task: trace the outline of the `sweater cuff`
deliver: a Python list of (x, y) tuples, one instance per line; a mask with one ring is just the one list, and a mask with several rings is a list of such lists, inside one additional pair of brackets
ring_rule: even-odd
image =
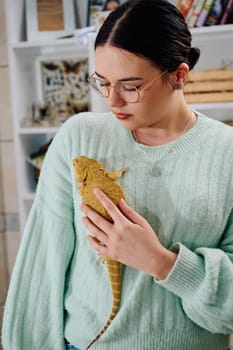
[(167, 289), (178, 296), (182, 298), (190, 297), (192, 295), (198, 290), (204, 278), (205, 273), (204, 258), (194, 253), (182, 244), (180, 243), (175, 243), (170, 249), (178, 254), (176, 261), (173, 267), (166, 278), (166, 279), (157, 281), (159, 280), (154, 279), (157, 284)]

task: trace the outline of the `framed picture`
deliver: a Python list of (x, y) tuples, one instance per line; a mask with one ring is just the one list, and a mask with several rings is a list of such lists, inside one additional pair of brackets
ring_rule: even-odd
[(37, 102), (34, 107), (33, 114), (33, 120), (35, 124), (58, 126), (71, 116), (77, 113), (87, 111), (90, 109), (90, 93), (89, 84), (87, 80), (88, 74), (88, 58), (86, 54), (74, 54), (57, 57), (50, 56), (46, 57), (37, 57), (36, 62), (36, 78)]
[(75, 10), (74, 6), (73, 1), (67, 0), (54, 0), (50, 1), (42, 0), (26, 0), (26, 14), (27, 36), (27, 40), (32, 41), (41, 40), (56, 39), (65, 36), (73, 34), (75, 29)]

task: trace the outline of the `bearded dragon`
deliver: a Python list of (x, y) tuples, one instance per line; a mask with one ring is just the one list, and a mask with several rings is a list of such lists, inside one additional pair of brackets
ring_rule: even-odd
[[(79, 191), (82, 197), (82, 202), (90, 207), (102, 216), (106, 218), (107, 220), (112, 221), (112, 219), (106, 210), (102, 205), (92, 191), (97, 188), (102, 190), (112, 201), (114, 204), (118, 205), (121, 198), (126, 199), (123, 190), (115, 180), (119, 178), (127, 169), (126, 167), (114, 172), (110, 172), (104, 169), (102, 164), (94, 159), (83, 156), (79, 156), (73, 160), (73, 164), (75, 171), (75, 178), (77, 182), (81, 184)], [(86, 349), (87, 350), (98, 340), (107, 329), (116, 315), (118, 311), (120, 303), (121, 285), (121, 264), (118, 262), (113, 260), (106, 256), (101, 257), (106, 262), (112, 293), (112, 308), (110, 316), (100, 332), (96, 336), (90, 343)]]

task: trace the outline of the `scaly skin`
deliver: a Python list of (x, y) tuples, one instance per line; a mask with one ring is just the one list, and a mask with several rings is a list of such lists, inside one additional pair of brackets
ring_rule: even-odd
[[(79, 156), (73, 160), (73, 164), (75, 172), (76, 181), (83, 185), (78, 189), (82, 197), (82, 202), (93, 209), (108, 220), (112, 222), (112, 219), (96, 197), (93, 192), (94, 189), (99, 188), (117, 205), (118, 205), (121, 198), (125, 199), (124, 193), (121, 187), (114, 181), (118, 178), (128, 169), (124, 168), (114, 172), (109, 172), (104, 169), (101, 163), (98, 162), (94, 159), (83, 156)], [(112, 292), (112, 298), (113, 300), (111, 313), (107, 321), (102, 329), (94, 339), (90, 343), (86, 349), (87, 350), (99, 339), (109, 326), (116, 315), (120, 304), (121, 286), (121, 264), (107, 257), (101, 257), (106, 261)]]

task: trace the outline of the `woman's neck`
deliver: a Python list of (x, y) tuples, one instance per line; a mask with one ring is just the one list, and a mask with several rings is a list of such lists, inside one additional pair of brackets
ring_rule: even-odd
[(166, 144), (175, 140), (179, 138), (193, 127), (196, 122), (197, 117), (195, 113), (190, 110), (187, 112), (183, 118), (177, 118), (177, 120), (173, 119), (171, 123), (167, 123), (166, 126), (162, 125), (156, 125), (146, 128), (139, 128), (131, 132), (136, 142), (149, 146), (156, 146)]

